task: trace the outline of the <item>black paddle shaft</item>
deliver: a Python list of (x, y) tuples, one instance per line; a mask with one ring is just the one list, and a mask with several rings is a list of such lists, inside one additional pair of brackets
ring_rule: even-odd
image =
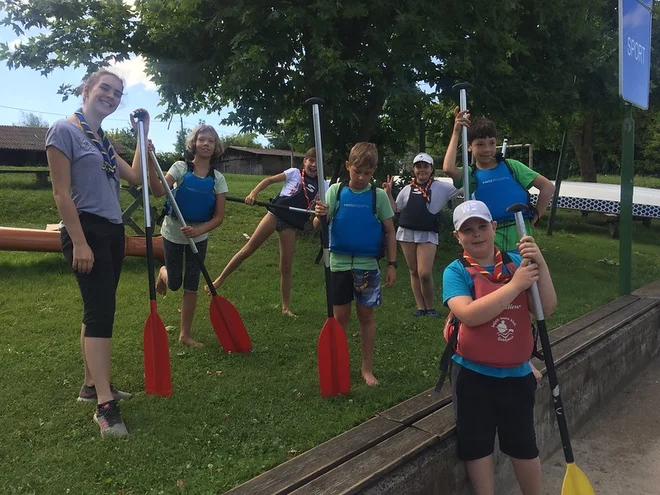
[[(255, 201), (254, 205), (265, 207), (269, 209), (271, 208), (285, 210), (314, 215), (314, 211), (301, 208), (293, 207), (286, 205), (282, 205), (274, 203)], [(228, 201), (246, 204), (244, 199), (242, 198), (227, 196), (226, 199)]]
[(153, 247), (153, 228), (151, 222), (151, 215), (149, 197), (147, 165), (147, 145), (145, 137), (144, 123), (147, 113), (141, 110), (134, 112), (133, 116), (137, 119), (138, 138), (140, 149), (140, 157), (142, 176), (143, 209), (144, 209), (147, 262), (148, 269), (149, 291), (151, 301), (156, 301)]
[[(567, 422), (554, 362), (552, 351), (537, 283), (534, 283), (529, 289), (531, 293), (543, 352), (546, 366), (546, 371), (548, 378), (556, 417), (558, 424), (565, 459), (567, 463), (574, 463), (574, 459)], [(527, 235), (523, 216), (523, 212), (529, 208), (526, 204), (518, 203), (510, 206), (507, 211), (514, 213), (519, 237), (521, 238)]]

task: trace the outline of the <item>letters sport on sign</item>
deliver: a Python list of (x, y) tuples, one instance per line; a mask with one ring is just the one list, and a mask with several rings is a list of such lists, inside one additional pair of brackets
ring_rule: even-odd
[(644, 110), (648, 110), (649, 92), (651, 45), (651, 12), (652, 0), (619, 0), (619, 91), (622, 98), (633, 105)]

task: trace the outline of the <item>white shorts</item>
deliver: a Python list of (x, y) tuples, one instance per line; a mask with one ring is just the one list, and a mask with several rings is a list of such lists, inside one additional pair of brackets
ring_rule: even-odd
[(438, 245), (438, 233), (430, 231), (420, 231), (408, 229), (402, 227), (398, 227), (396, 234), (396, 240), (400, 242), (406, 242), (419, 244), (430, 243)]

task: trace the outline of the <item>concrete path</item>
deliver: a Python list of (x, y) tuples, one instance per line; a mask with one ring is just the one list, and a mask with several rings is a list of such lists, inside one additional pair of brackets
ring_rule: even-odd
[[(597, 495), (660, 495), (660, 358), (656, 358), (649, 366), (624, 389), (613, 397), (612, 401), (605, 404), (599, 412), (571, 438), (577, 466), (585, 472)], [(561, 450), (543, 463), (543, 495), (560, 495), (565, 469), (565, 461)]]

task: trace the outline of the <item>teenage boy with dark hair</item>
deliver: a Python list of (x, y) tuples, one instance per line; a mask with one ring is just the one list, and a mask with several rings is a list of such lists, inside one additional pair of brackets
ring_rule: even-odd
[(546, 178), (520, 162), (509, 158), (505, 160), (496, 155), (497, 131), (495, 123), (487, 118), (479, 118), (470, 123), (468, 110), (460, 111), (457, 106), (454, 111), (455, 121), (452, 136), (443, 163), (443, 172), (453, 179), (456, 189), (463, 186), (463, 167), (456, 167), (456, 151), (462, 127), (468, 126), (467, 138), (468, 150), (472, 153), (475, 163), (470, 173), (470, 185), (471, 199), (483, 201), (488, 207), (498, 226), (495, 239), (496, 246), (503, 251), (515, 251), (518, 238), (513, 214), (505, 210), (514, 203), (529, 203), (529, 188), (536, 187), (539, 191), (536, 208), (530, 208), (530, 214), (525, 220), (527, 231), (531, 233), (531, 226), (535, 225), (543, 215), (554, 193), (554, 185)]

